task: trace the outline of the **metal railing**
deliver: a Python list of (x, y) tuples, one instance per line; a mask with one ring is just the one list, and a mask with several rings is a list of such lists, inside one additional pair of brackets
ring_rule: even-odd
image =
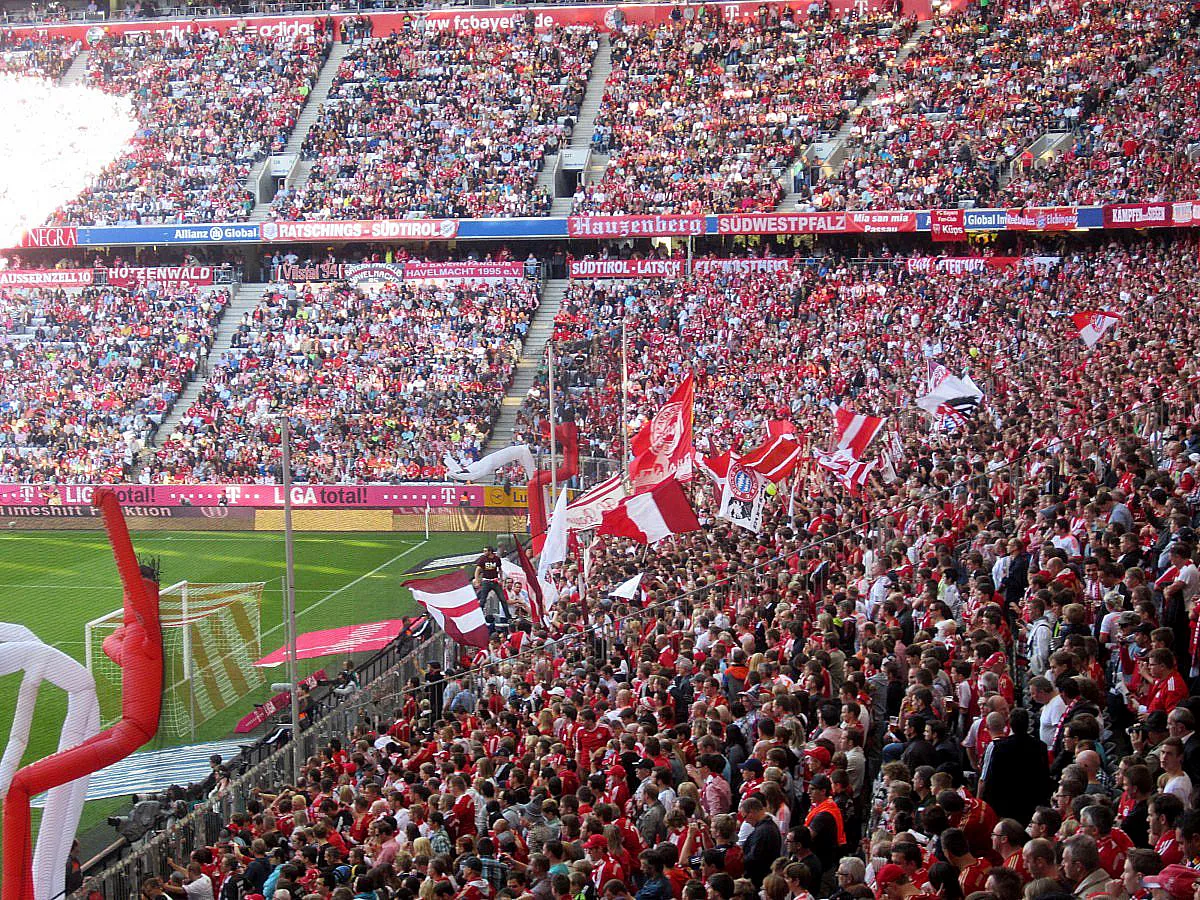
[[(185, 818), (135, 845), (132, 853), (94, 876), (86, 876), (83, 887), (73, 896), (80, 899), (97, 890), (107, 900), (128, 900), (138, 897), (140, 883), (148, 876), (166, 877), (170, 870), (168, 859), (184, 860), (198, 847), (215, 845), (233, 813), (243, 811), (257, 789), (274, 791), (292, 782), (292, 747), (290, 741), (272, 744), (260, 741), (230, 765), (249, 762), (249, 767), (220, 795), (198, 804)], [(392, 698), (399, 696), (410, 679), (419, 675), (434, 660), (445, 663), (445, 636), (440, 630), (420, 637), (403, 637), (358, 668), (364, 688), (342, 699), (330, 691), (324, 700), (334, 704), (298, 734), (302, 758), (309, 759), (336, 738), (345, 743), (357, 726), (374, 727), (385, 721), (390, 725), (393, 720)]]

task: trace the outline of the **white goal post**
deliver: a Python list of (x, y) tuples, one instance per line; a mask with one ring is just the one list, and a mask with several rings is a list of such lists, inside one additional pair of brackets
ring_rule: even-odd
[[(196, 728), (264, 684), (263, 672), (252, 665), (261, 655), (261, 604), (264, 582), (212, 584), (182, 581), (160, 590), (160, 615), (164, 647), (164, 691), (160, 729), (167, 738), (195, 737)], [(85, 664), (95, 677), (105, 726), (119, 717), (120, 669), (103, 653), (102, 642), (122, 624), (123, 612), (120, 608), (85, 624)]]

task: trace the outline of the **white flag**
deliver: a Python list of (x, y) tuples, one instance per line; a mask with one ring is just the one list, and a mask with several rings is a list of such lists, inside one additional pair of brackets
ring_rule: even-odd
[(731, 463), (723, 488), (721, 503), (718, 515), (729, 520), (733, 524), (755, 533), (761, 531), (763, 510), (766, 494), (765, 488), (769, 481), (765, 476), (749, 468), (742, 466), (739, 461)]
[(561, 487), (538, 562), (538, 579), (546, 580), (547, 573), (551, 567), (560, 563), (567, 557), (567, 501), (568, 492), (565, 487)]

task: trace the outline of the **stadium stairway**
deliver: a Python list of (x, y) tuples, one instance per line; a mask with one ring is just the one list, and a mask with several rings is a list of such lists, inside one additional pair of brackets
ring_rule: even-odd
[[(344, 59), (354, 49), (353, 45), (335, 42), (301, 111), (284, 150), (285, 154), (299, 154), (310, 130), (317, 120), (322, 105), (328, 97), (331, 87)], [(291, 181), (291, 187), (299, 187), (306, 183), (312, 167), (311, 160), (300, 159)], [(248, 220), (255, 223), (265, 221), (270, 217), (271, 203), (257, 203)], [(269, 160), (264, 158), (253, 166), (247, 181), (248, 186), (255, 184)]]
[(77, 54), (68, 68), (63, 74), (60, 83), (63, 86), (71, 86), (81, 84), (85, 77), (90, 59), (90, 51), (84, 50)]
[[(838, 171), (849, 155), (846, 144), (855, 123), (864, 110), (869, 107), (880, 94), (886, 91), (890, 84), (891, 73), (900, 67), (917, 46), (933, 29), (933, 20), (921, 21), (908, 40), (901, 46), (884, 76), (877, 82), (875, 86), (848, 115), (841, 127), (831, 139), (824, 143), (829, 149), (828, 155), (823, 158), (824, 165)], [(777, 211), (790, 211), (796, 209), (800, 196), (798, 192), (789, 190), (777, 206)]]
[(219, 321), (212, 346), (207, 357), (201, 361), (197, 374), (187, 383), (157, 431), (151, 445), (154, 449), (173, 433), (181, 418), (198, 396), (206, 377), (209, 366), (219, 360), (231, 347), (244, 313), (253, 309), (261, 298), (268, 285), (264, 283), (245, 282), (238, 286)]
[(517, 364), (512, 382), (502, 402), (501, 409), (484, 451), (491, 452), (509, 446), (513, 440), (518, 412), (544, 363), (544, 350), (553, 333), (554, 321), (569, 285), (569, 279), (549, 279), (544, 283), (539, 306), (532, 320), (524, 344), (521, 357)]
[[(605, 87), (612, 70), (612, 50), (608, 34), (601, 34), (597, 51), (588, 80), (578, 119), (567, 147), (573, 150), (581, 150), (590, 147), (595, 130), (595, 123), (602, 101)], [(557, 154), (547, 158), (537, 185), (555, 196), (555, 175), (558, 159)], [(551, 211), (552, 216), (564, 216), (570, 214), (573, 204), (573, 197), (555, 197)], [(607, 158), (594, 155), (597, 160), (602, 159), (607, 166)], [(594, 167), (589, 165), (589, 172)]]

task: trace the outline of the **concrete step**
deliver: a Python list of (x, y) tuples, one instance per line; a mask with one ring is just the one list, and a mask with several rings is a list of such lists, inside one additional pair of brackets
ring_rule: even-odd
[(583, 149), (590, 146), (595, 129), (595, 120), (600, 109), (607, 80), (612, 71), (612, 49), (608, 35), (602, 34), (599, 38), (599, 45), (589, 76), (583, 101), (581, 103), (579, 118), (572, 134), (569, 147), (575, 149)]
[(553, 333), (553, 323), (569, 285), (569, 279), (550, 279), (544, 283), (541, 295), (541, 301), (528, 330), (520, 359), (517, 364), (512, 381), (501, 404), (501, 410), (493, 427), (484, 452), (490, 453), (508, 446), (512, 443), (518, 414), (544, 362), (545, 348)]
[(559, 154), (555, 153), (546, 155), (543, 160), (543, 165), (536, 183), (536, 187), (545, 191), (550, 197), (554, 198), (556, 193), (555, 176), (555, 172), (558, 164)]
[(69, 86), (82, 84), (86, 75), (88, 65), (92, 51), (82, 50), (72, 61), (70, 65), (61, 78), (59, 83), (63, 86)]
[[(199, 372), (205, 372), (229, 351), (245, 313), (255, 308), (269, 285), (262, 283), (244, 282), (237, 287), (219, 322), (212, 346), (199, 365)], [(197, 398), (206, 379), (200, 374), (187, 384), (157, 431), (153, 445), (156, 449), (173, 433), (180, 420)]]
[[(284, 150), (283, 154), (299, 154), (310, 130), (318, 118), (321, 105), (325, 102), (342, 62), (353, 48), (349, 45), (338, 42), (333, 44), (301, 111)], [(256, 203), (249, 216), (249, 222), (263, 222), (271, 218), (271, 203)], [(307, 182), (312, 163), (301, 160), (291, 179), (291, 187)], [(263, 159), (252, 167), (247, 182), (248, 189), (252, 191), (269, 160)]]
[(334, 44), (326, 61), (301, 112), (285, 149), (285, 153), (299, 153), (312, 126), (318, 119), (321, 105), (325, 102), (343, 61), (352, 52), (353, 46), (339, 42)]
[[(888, 72), (848, 115), (832, 139), (821, 142), (826, 151), (821, 157), (824, 167), (831, 169), (836, 173), (849, 155), (850, 149), (847, 144), (851, 132), (858, 118), (878, 97), (887, 94), (891, 81), (890, 74), (900, 66), (933, 29), (933, 21), (922, 21), (898, 51), (890, 64)], [(795, 210), (803, 194), (799, 192), (791, 191), (790, 186), (776, 208), (780, 211)]]

